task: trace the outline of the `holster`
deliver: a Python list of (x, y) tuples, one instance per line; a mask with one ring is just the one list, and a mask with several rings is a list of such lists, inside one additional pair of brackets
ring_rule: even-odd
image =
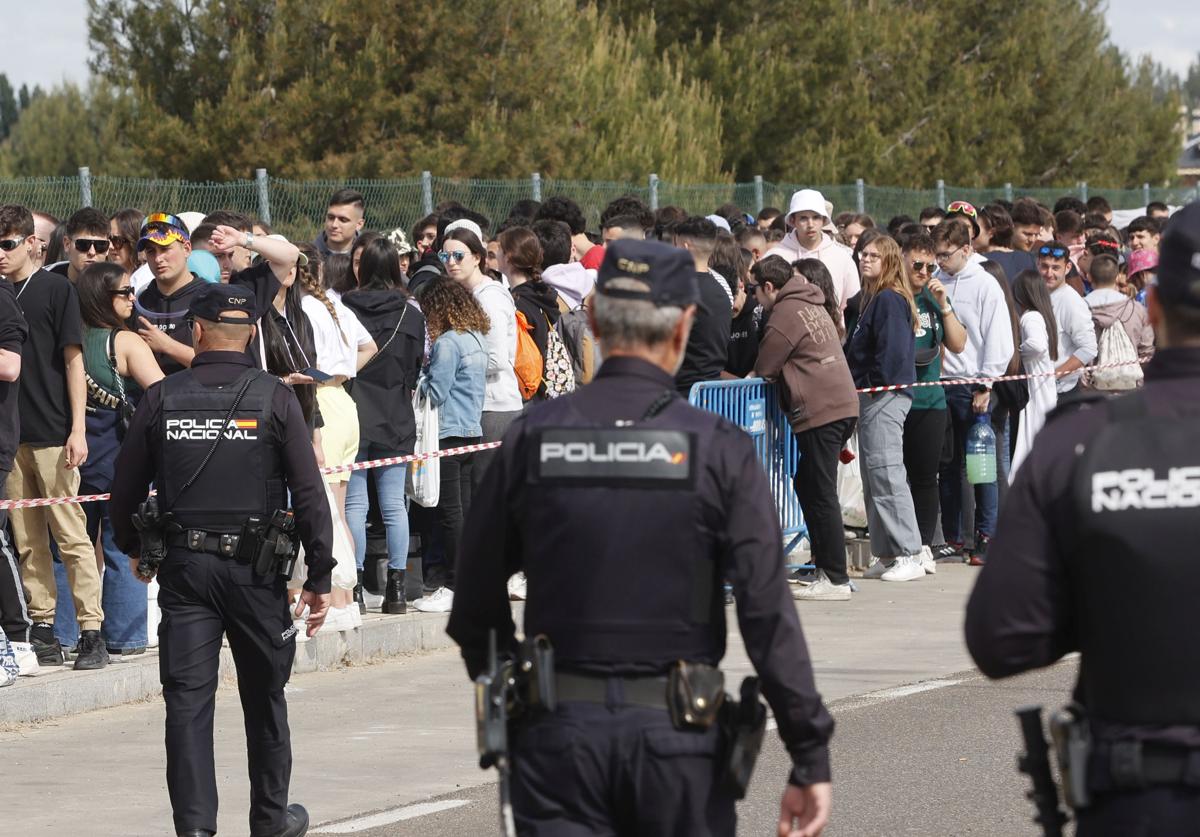
[(145, 579), (153, 579), (166, 555), (167, 550), (166, 537), (170, 514), (160, 515), (156, 497), (152, 496), (140, 504), (138, 510), (132, 515), (131, 520), (139, 535), (139, 557), (137, 568), (138, 575)]
[(726, 700), (721, 710), (720, 719), (725, 756), (719, 780), (722, 786), (737, 799), (742, 799), (746, 794), (765, 734), (767, 718), (766, 708), (759, 699), (760, 685), (757, 677), (747, 677), (742, 682), (739, 701)]
[(557, 706), (553, 647), (543, 634), (532, 638), (527, 638), (521, 642), (518, 649), (516, 671), (516, 708), (513, 714), (528, 712), (553, 712)]
[(243, 525), (238, 546), (238, 559), (250, 563), (255, 574), (264, 576), (276, 574), (286, 577), (291, 576), (298, 553), (299, 543), (294, 536), (295, 522), (293, 513), (289, 510), (276, 510), (267, 521), (257, 515), (248, 517)]
[(667, 705), (675, 729), (708, 729), (716, 721), (726, 696), (724, 690), (724, 674), (717, 668), (705, 664), (680, 661), (672, 666), (668, 674)]
[(1092, 749), (1092, 737), (1085, 711), (1081, 705), (1072, 703), (1052, 714), (1049, 721), (1050, 732), (1059, 766), (1064, 799), (1070, 807), (1077, 810), (1087, 807), (1090, 803), (1088, 784), (1088, 767)]

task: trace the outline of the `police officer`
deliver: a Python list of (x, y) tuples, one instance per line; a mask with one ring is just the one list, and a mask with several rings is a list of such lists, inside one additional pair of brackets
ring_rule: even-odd
[(308, 575), (295, 614), (308, 605), (307, 634), (314, 635), (327, 611), (333, 565), (331, 517), (309, 434), (293, 390), (277, 378), (255, 368), (245, 349), (254, 336), (254, 293), (244, 287), (214, 284), (198, 291), (189, 308), (196, 356), (192, 366), (150, 387), (137, 409), (116, 463), (110, 510), (117, 546), (136, 560), (142, 547), (131, 519), (153, 480), (160, 511), (171, 516), (165, 531), (167, 551), (160, 569), (160, 674), (166, 706), (167, 779), (177, 834), (195, 837), (217, 833), (217, 796), (213, 752), (214, 703), (222, 632), (226, 633), (236, 667), (245, 723), (251, 786), (250, 835), (293, 837), (307, 832), (308, 816), (302, 805), (287, 805), (291, 755), (284, 688), (292, 668), (296, 638), (283, 578), (275, 566), (260, 574), (248, 559), (266, 522), (292, 502), (299, 538), (305, 549)]
[(472, 679), (484, 668), (490, 630), (496, 629), (502, 647), (512, 647), (515, 632), (506, 590), (508, 576), (523, 570), (528, 582), (525, 635), (546, 637), (554, 648), (558, 709), (517, 721), (512, 729), (512, 797), (517, 829), (523, 835), (630, 834), (734, 834), (735, 798), (718, 779), (720, 731), (672, 723), (668, 692), (686, 670), (717, 666), (725, 651), (726, 630), (722, 579), (735, 586), (741, 632), (794, 765), (782, 800), (780, 835), (817, 835), (825, 827), (830, 807), (829, 741), (834, 724), (815, 689), (810, 657), (784, 574), (782, 539), (773, 499), (750, 437), (720, 416), (691, 407), (673, 388), (699, 297), (693, 261), (685, 251), (656, 242), (612, 242), (601, 266), (591, 316), (605, 359), (593, 383), (570, 395), (537, 406), (515, 421), (473, 500), (458, 559), (458, 585), (447, 632), (458, 642)]
[(1157, 286), (1149, 288), (1148, 312), (1160, 349), (1145, 370), (1144, 388), (1115, 399), (1090, 401), (1047, 422), (1008, 494), (988, 557), (968, 603), (965, 640), (982, 672), (997, 679), (1051, 664), (1072, 650), (1082, 652), (1076, 695), (1092, 739), (1091, 754), (1070, 770), (1085, 777), (1090, 803), (1076, 811), (1080, 834), (1193, 834), (1200, 819), (1200, 644), (1194, 640), (1200, 625), (1200, 565), (1195, 544), (1200, 525), (1200, 449), (1195, 442), (1200, 411), (1200, 203), (1191, 204), (1172, 217), (1162, 242)]

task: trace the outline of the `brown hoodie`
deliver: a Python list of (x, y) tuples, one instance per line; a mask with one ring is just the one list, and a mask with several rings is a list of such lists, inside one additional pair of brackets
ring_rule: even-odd
[(1103, 330), (1115, 322), (1120, 323), (1140, 359), (1154, 355), (1154, 335), (1152, 327), (1149, 323), (1147, 310), (1142, 304), (1113, 289), (1097, 289), (1084, 298), (1090, 309), (1098, 340)]
[(820, 289), (800, 277), (794, 277), (780, 290), (769, 316), (759, 348), (755, 369), (756, 375), (777, 381), (781, 402), (793, 431), (797, 433), (841, 419), (859, 417), (858, 398), (835, 326), (823, 306), (824, 296)]

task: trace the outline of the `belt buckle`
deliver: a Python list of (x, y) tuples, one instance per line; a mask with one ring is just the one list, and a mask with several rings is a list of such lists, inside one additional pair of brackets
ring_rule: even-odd
[(1146, 780), (1143, 763), (1143, 749), (1141, 741), (1119, 741), (1112, 744), (1110, 756), (1110, 768), (1114, 784), (1119, 789), (1130, 789), (1145, 788)]
[(232, 558), (236, 553), (238, 542), (238, 536), (231, 534), (222, 534), (219, 538), (219, 550), (221, 554)]
[(203, 551), (204, 547), (205, 534), (202, 530), (190, 529), (186, 531), (187, 547), (191, 551)]

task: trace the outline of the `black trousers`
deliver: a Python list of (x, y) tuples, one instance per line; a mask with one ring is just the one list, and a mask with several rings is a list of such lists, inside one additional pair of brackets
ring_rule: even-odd
[(833, 584), (844, 584), (848, 582), (844, 527), (837, 487), (837, 470), (840, 452), (853, 433), (857, 419), (845, 418), (795, 434), (800, 456), (793, 484), (808, 530), (813, 564), (822, 570)]
[(938, 476), (945, 439), (948, 413), (945, 409), (930, 410), (911, 410), (905, 420), (903, 441), (904, 463), (907, 472), (922, 544), (931, 545), (940, 505)]
[(290, 675), (295, 652), (295, 634), (282, 577), (255, 576), (249, 565), (207, 554), (171, 548), (159, 571), (160, 639), (160, 675), (166, 707), (167, 782), (177, 831), (200, 828), (216, 832), (218, 803), (213, 750), (214, 712), (222, 634), (227, 635), (236, 668), (247, 743), (250, 793), (249, 831), (252, 836), (273, 834), (284, 828), (292, 761), (284, 687)]
[(1148, 837), (1162, 835), (1174, 837), (1200, 837), (1200, 789), (1182, 786), (1160, 786), (1142, 790), (1099, 795), (1087, 809), (1077, 812), (1077, 837)]
[(735, 835), (736, 825), (735, 800), (717, 784), (719, 740), (717, 727), (701, 732), (675, 730), (666, 710), (623, 706), (617, 696), (610, 704), (562, 702), (555, 713), (516, 727), (512, 743), (513, 782), (512, 795), (517, 832), (523, 837), (579, 837), (685, 835)]
[[(29, 614), (19, 567), (19, 558), (13, 544), (8, 525), (8, 509), (0, 509), (0, 628), (10, 641), (26, 643), (30, 641), (30, 631), (32, 624)], [(0, 486), (4, 485), (9, 472), (0, 470)], [(5, 496), (0, 489), (0, 497)]]
[[(440, 563), (427, 563), (425, 567), (425, 587), (432, 589), (443, 586), (453, 589), (457, 550), (466, 516), (469, 511), (473, 485), (473, 475), (479, 451), (440, 458), (440, 475), (439, 500), (436, 508), (438, 521), (442, 533), (444, 554)], [(444, 437), (439, 444), (442, 450), (480, 443), (480, 437)]]

